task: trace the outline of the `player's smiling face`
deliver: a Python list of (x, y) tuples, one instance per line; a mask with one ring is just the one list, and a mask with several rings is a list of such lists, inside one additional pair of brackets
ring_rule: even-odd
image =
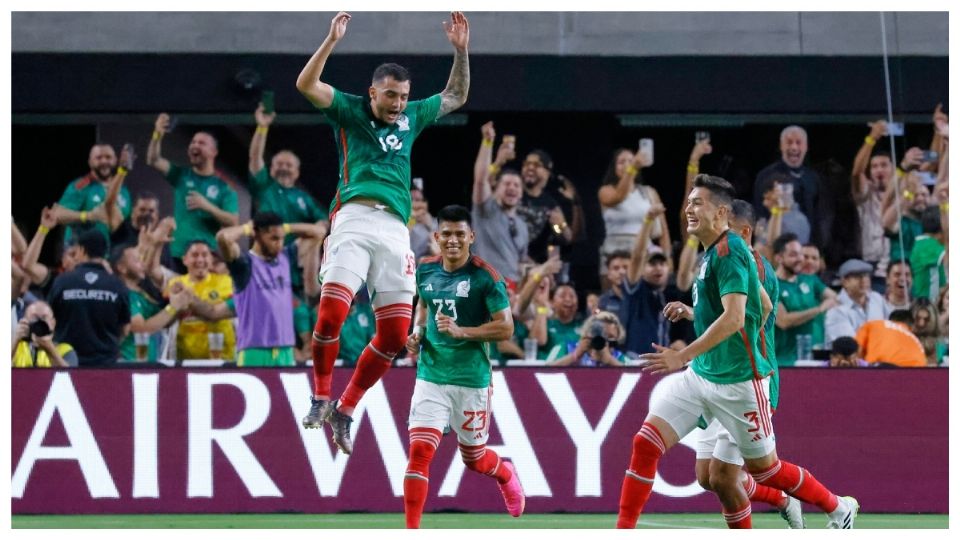
[(379, 120), (390, 125), (395, 124), (401, 113), (406, 109), (410, 91), (410, 81), (398, 81), (389, 76), (374, 82), (369, 91), (371, 102), (371, 109), (374, 115)]
[(711, 197), (711, 193), (707, 190), (695, 187), (690, 193), (687, 199), (687, 204), (685, 208), (685, 214), (687, 222), (687, 233), (700, 237), (697, 233), (709, 231), (716, 217), (718, 209), (712, 202)]
[(465, 260), (469, 255), (469, 249), (475, 239), (474, 233), (469, 224), (465, 221), (452, 222), (448, 221), (441, 221), (435, 235), (443, 257), (448, 262), (460, 262)]

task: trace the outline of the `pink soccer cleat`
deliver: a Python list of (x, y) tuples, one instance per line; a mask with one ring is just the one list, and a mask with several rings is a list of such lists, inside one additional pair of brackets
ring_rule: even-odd
[(511, 478), (506, 484), (499, 484), (500, 489), (505, 502), (508, 513), (514, 517), (520, 517), (524, 511), (525, 505), (525, 496), (517, 474), (515, 468), (511, 462), (505, 461), (501, 464), (513, 474)]

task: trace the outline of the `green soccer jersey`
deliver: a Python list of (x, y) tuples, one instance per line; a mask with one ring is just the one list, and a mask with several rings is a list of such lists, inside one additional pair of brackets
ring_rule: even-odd
[(922, 225), (920, 221), (907, 215), (902, 215), (900, 223), (900, 228), (902, 232), (903, 242), (903, 248), (901, 248), (900, 241), (900, 234), (886, 234), (890, 239), (890, 261), (901, 260), (901, 252), (903, 255), (903, 259), (909, 261), (916, 237), (923, 233)]
[(341, 205), (356, 197), (370, 198), (382, 202), (406, 224), (411, 213), (410, 183), (411, 171), (410, 158), (415, 138), (428, 126), (438, 119), (442, 96), (437, 94), (427, 99), (409, 102), (405, 111), (393, 125), (383, 123), (373, 117), (369, 104), (369, 98), (347, 94), (335, 89), (331, 107), (322, 110), (334, 129), (340, 172), (336, 195), (331, 203), (330, 214), (334, 215)]
[(759, 346), (762, 316), (760, 288), (756, 262), (744, 240), (730, 231), (726, 231), (707, 249), (692, 291), (694, 314), (694, 328), (698, 337), (724, 313), (721, 298), (729, 294), (746, 294), (744, 326), (708, 351), (696, 357), (691, 363), (691, 369), (703, 378), (718, 384), (728, 384), (766, 377), (773, 371), (769, 361), (760, 353)]
[[(98, 180), (91, 174), (71, 181), (59, 201), (60, 206), (76, 211), (90, 211), (104, 202), (107, 194), (107, 183)], [(121, 186), (120, 192), (117, 197), (117, 205), (121, 211), (123, 218), (129, 218), (131, 211), (130, 196), (126, 186)], [(64, 239), (64, 243), (68, 244), (74, 235), (78, 234), (85, 226), (78, 224), (66, 227)], [(110, 231), (106, 224), (98, 221), (92, 223), (93, 227), (104, 235), (109, 245)]]
[(214, 249), (216, 245), (215, 235), (222, 225), (209, 213), (201, 209), (188, 210), (186, 202), (188, 193), (196, 191), (222, 210), (235, 214), (239, 211), (237, 193), (217, 175), (203, 176), (197, 174), (190, 168), (171, 164), (166, 180), (174, 187), (174, 215), (176, 225), (170, 250), (173, 257), (183, 257), (189, 243), (195, 240), (202, 240)]
[[(146, 321), (161, 311), (163, 306), (155, 302), (151, 298), (136, 290), (129, 290), (129, 299), (131, 318), (139, 314)], [(136, 360), (136, 355), (134, 333), (130, 332), (121, 343), (120, 350), (120, 357), (127, 360)], [(150, 339), (147, 360), (154, 363), (157, 359), (157, 353), (155, 340)]]
[[(818, 306), (821, 302), (822, 293), (827, 287), (817, 276), (808, 274), (798, 274), (794, 281), (778, 279), (780, 289), (779, 298), (787, 312), (794, 312), (803, 311)], [(811, 335), (811, 345), (823, 344), (824, 340), (824, 314), (818, 314), (817, 316), (803, 324), (786, 329), (776, 328), (775, 337), (775, 351), (777, 363), (781, 366), (791, 366), (795, 364), (797, 359), (797, 344), (796, 339), (798, 335)]]
[[(251, 196), (258, 212), (272, 212), (278, 214), (285, 223), (313, 223), (328, 217), (327, 212), (319, 207), (311, 195), (305, 191), (295, 186), (288, 188), (275, 181), (270, 175), (267, 167), (263, 167), (255, 174), (250, 174), (248, 181)], [(288, 234), (285, 238), (285, 244), (291, 243), (297, 236)]]
[(761, 284), (772, 303), (772, 310), (763, 328), (763, 340), (761, 344), (761, 353), (766, 352), (766, 357), (773, 372), (770, 380), (769, 399), (772, 408), (776, 409), (779, 401), (779, 374), (775, 350), (775, 322), (779, 299), (779, 282), (772, 264), (764, 257), (754, 251), (753, 255), (758, 264), (758, 274), (762, 266)]
[(909, 261), (914, 279), (912, 293), (915, 298), (931, 298), (931, 290), (935, 297), (947, 282), (945, 267), (945, 252), (943, 244), (934, 237), (924, 234), (917, 237), (910, 254)]
[(417, 371), (417, 378), (437, 384), (446, 384), (472, 388), (484, 388), (489, 386), (491, 372), (489, 348), (490, 342), (456, 339), (437, 331), (436, 318), (438, 311), (453, 318), (459, 327), (476, 327), (490, 321), (493, 314), (509, 308), (509, 302), (504, 281), (494, 269), (477, 256), (471, 256), (466, 264), (453, 272), (445, 271), (439, 256), (423, 259), (417, 269), (417, 286), (420, 300), (428, 309), (426, 332), (422, 339)]
[(547, 319), (547, 330), (548, 334), (546, 343), (543, 347), (539, 347), (537, 357), (544, 360), (551, 361), (555, 360), (573, 351), (581, 337), (579, 333), (584, 320), (578, 315), (568, 323), (564, 323), (557, 319), (553, 318)]
[(342, 359), (346, 367), (356, 365), (360, 355), (374, 336), (375, 332), (375, 315), (370, 303), (355, 301), (352, 305), (340, 333), (340, 349), (338, 357)]

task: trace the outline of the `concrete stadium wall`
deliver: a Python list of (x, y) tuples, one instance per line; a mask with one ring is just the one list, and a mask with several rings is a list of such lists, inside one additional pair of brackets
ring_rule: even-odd
[[(482, 12), (470, 14), (473, 54), (505, 54), (657, 56), (680, 55), (881, 55), (880, 18), (877, 12), (835, 13), (773, 12), (682, 13)], [(130, 13), (13, 12), (11, 30), (12, 52), (296, 53), (311, 53), (325, 37), (333, 12), (227, 13)], [(337, 48), (338, 53), (359, 54), (391, 52), (399, 54), (448, 54), (450, 48), (440, 28), (446, 13), (370, 13), (354, 13), (347, 36)], [(888, 46), (892, 55), (948, 55), (948, 18), (946, 12), (901, 12), (887, 14)]]

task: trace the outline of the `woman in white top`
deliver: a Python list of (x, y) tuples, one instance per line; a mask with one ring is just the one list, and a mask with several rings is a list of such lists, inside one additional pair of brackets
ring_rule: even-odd
[[(600, 250), (600, 277), (605, 281), (607, 256), (616, 251), (632, 251), (635, 240), (646, 218), (647, 213), (652, 204), (662, 204), (659, 195), (655, 189), (642, 183), (640, 169), (650, 165), (649, 158), (640, 152), (636, 153), (622, 147), (614, 152), (598, 194), (607, 235)], [(659, 244), (665, 253), (670, 253), (670, 238), (666, 218), (662, 215), (656, 218), (650, 239)]]

